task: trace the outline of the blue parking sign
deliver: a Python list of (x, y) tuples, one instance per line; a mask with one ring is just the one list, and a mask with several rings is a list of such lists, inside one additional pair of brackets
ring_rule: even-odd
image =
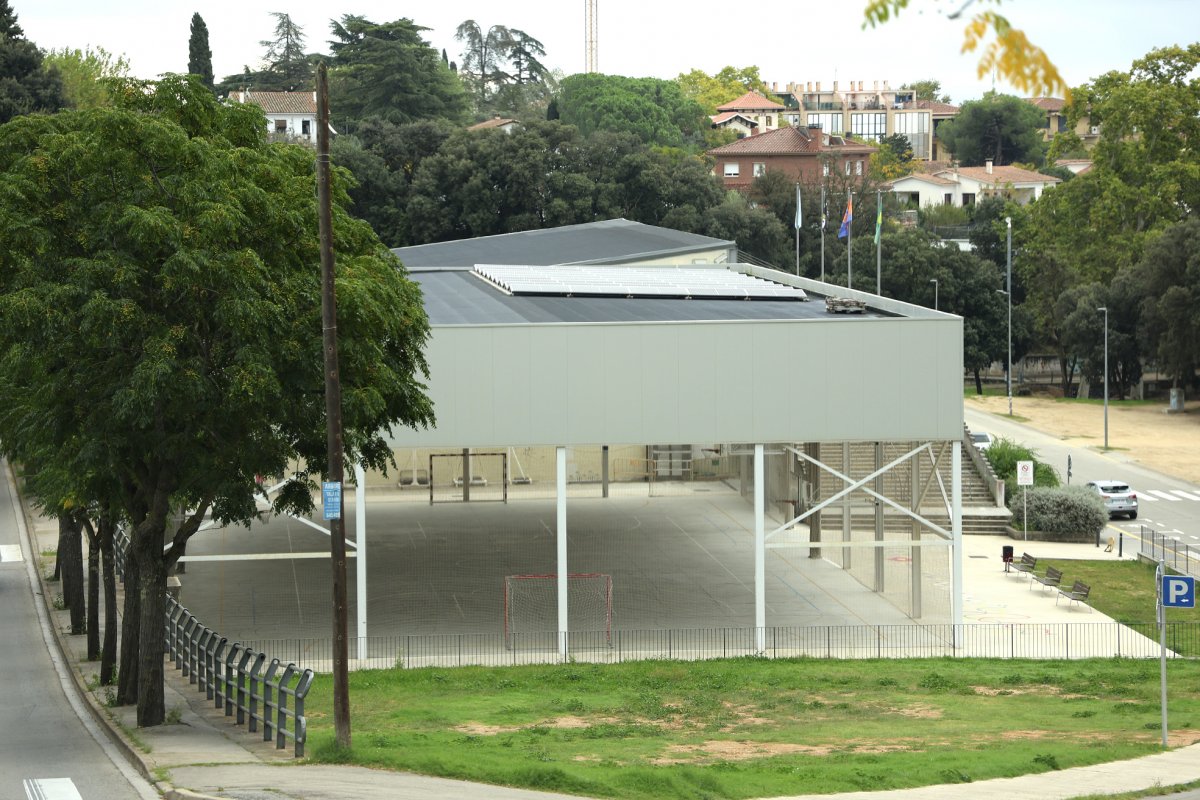
[(1162, 575), (1161, 579), (1160, 594), (1162, 607), (1195, 608), (1195, 579), (1191, 576), (1184, 576)]
[(323, 507), (324, 513), (323, 518), (328, 521), (341, 519), (342, 511), (342, 487), (340, 482), (334, 481), (323, 482), (322, 489)]

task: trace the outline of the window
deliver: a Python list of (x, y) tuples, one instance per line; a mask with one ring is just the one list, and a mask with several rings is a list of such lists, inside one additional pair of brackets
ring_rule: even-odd
[(736, 162), (728, 162), (724, 164), (724, 169), (723, 173), (724, 177), (738, 177), (740, 174), (740, 164)]
[(809, 113), (807, 119), (808, 125), (820, 125), (821, 129), (824, 134), (839, 134), (843, 131), (844, 125), (842, 114), (820, 113)]
[(765, 167), (765, 163), (761, 162), (754, 162), (753, 165), (753, 176), (757, 178), (763, 176), (766, 171)]
[(971, 206), (975, 205), (975, 197), (976, 197), (974, 193), (963, 193), (962, 198), (962, 206)]
[(950, 193), (944, 193), (944, 204), (948, 205), (952, 205), (953, 201), (953, 195)]
[(863, 160), (858, 160), (855, 164), (855, 174), (859, 176), (863, 174)]
[(853, 113), (851, 117), (851, 131), (854, 136), (870, 141), (879, 141), (886, 133), (886, 123), (887, 117), (886, 113)]
[(848, 176), (851, 175), (852, 165), (851, 161), (846, 160), (844, 163), (845, 174)]
[(765, 126), (767, 127), (771, 127), (772, 125), (772, 117), (768, 115), (768, 116), (765, 117)]
[(788, 117), (790, 124), (795, 125), (799, 125), (800, 119), (799, 115), (793, 114)]
[(281, 134), (287, 132), (287, 119), (275, 119), (274, 124), (275, 132)]
[(311, 135), (311, 121), (306, 119), (302, 121), (302, 135), (307, 137)]
[(911, 111), (913, 112), (896, 113), (893, 118), (894, 133), (905, 135), (913, 151), (913, 157), (920, 159), (931, 157), (937, 158), (931, 152), (930, 122), (931, 118), (929, 111)]
[(829, 163), (823, 163), (823, 176), (827, 178), (830, 174), (830, 168)]

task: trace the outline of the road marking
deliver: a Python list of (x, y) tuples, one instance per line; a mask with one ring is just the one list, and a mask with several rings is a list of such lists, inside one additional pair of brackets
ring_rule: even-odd
[(1195, 495), (1185, 491), (1175, 489), (1177, 490), (1171, 490), (1172, 493), (1177, 495), (1187, 500), (1200, 501), (1200, 496)]
[(1167, 492), (1159, 490), (1146, 490), (1148, 493), (1156, 495), (1161, 498), (1170, 501), (1178, 502), (1182, 499)]
[(0, 563), (19, 562), (23, 560), (20, 545), (0, 545)]
[(1138, 499), (1151, 502), (1158, 502), (1159, 498), (1152, 496), (1148, 495), (1146, 490), (1142, 490)]
[(70, 778), (57, 778), (55, 779), (25, 779), (24, 786), (27, 800), (83, 800), (81, 795)]

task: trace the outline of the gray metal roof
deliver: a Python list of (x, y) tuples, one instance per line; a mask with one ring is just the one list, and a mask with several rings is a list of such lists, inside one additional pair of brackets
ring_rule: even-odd
[(736, 252), (735, 242), (638, 223), (623, 218), (598, 222), (391, 249), (407, 267), (471, 266), (478, 264), (554, 265), (559, 264), (614, 263), (651, 260), (665, 256), (723, 248)]
[[(843, 315), (827, 314), (822, 296), (817, 296), (814, 302), (798, 302), (791, 300), (658, 299), (654, 298), (531, 296), (512, 296), (489, 284), (468, 270), (417, 269), (409, 276), (421, 286), (424, 297), (424, 307), (432, 325), (688, 321), (779, 320), (850, 318)], [(865, 316), (891, 316), (868, 309)]]

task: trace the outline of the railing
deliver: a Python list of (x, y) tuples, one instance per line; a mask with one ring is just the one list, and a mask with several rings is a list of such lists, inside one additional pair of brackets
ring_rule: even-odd
[(1168, 566), (1180, 573), (1193, 575), (1200, 571), (1200, 548), (1196, 548), (1143, 525), (1140, 531), (1140, 554), (1156, 562), (1163, 561)]
[[(568, 633), (565, 660), (560, 650), (558, 633), (515, 634), (507, 648), (503, 634), (415, 635), (367, 638), (350, 644), (352, 669), (379, 669), (464, 666), (501, 666), (572, 661), (603, 663), (649, 660), (695, 660), (736, 657), (845, 659), (958, 657), (973, 658), (1068, 659), (1100, 657), (1151, 658), (1159, 656), (1158, 632), (1154, 622), (1135, 624), (1070, 622), (1060, 623), (886, 625), (648, 630), (612, 630), (610, 640), (604, 631)], [(269, 640), (246, 642), (256, 649), (286, 654), (321, 671), (329, 671), (333, 660), (329, 638)], [(1200, 623), (1170, 623), (1167, 632), (1171, 657), (1200, 655)]]
[(989, 462), (972, 440), (969, 428), (964, 424), (963, 448), (968, 458), (975, 467), (992, 497), (997, 507), (1005, 508), (1005, 496), (1006, 486), (1005, 482), (997, 477)]
[(166, 651), (183, 676), (228, 716), (236, 716), (236, 725), (246, 724), (249, 732), (256, 732), (261, 722), (264, 741), (275, 740), (276, 749), (284, 749), (287, 739), (293, 739), (295, 756), (302, 757), (307, 736), (307, 722), (304, 711), (304, 702), (313, 682), (314, 674), (311, 669), (300, 670), (291, 662), (280, 673), (281, 661), (273, 657), (268, 664), (265, 654), (226, 639), (200, 623), (188, 610), (168, 595), (166, 619)]

